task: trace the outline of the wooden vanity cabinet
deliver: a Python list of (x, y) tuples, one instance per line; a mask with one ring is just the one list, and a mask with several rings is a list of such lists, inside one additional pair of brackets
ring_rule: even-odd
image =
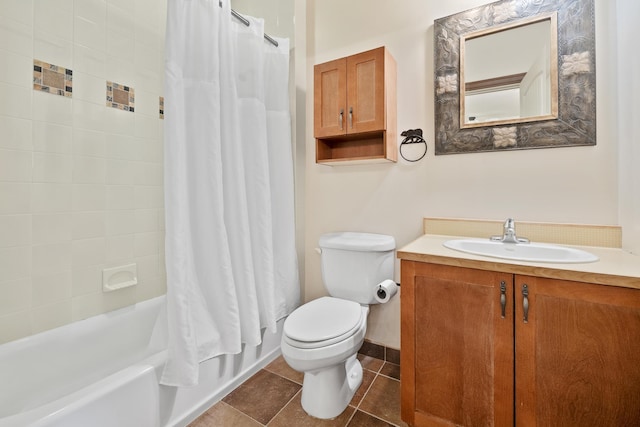
[(413, 426), (604, 426), (640, 425), (640, 290), (535, 277), (402, 260), (401, 343), (401, 407), (403, 420)]
[(348, 162), (386, 160), (397, 161), (396, 146), (396, 65), (394, 59), (385, 47), (375, 49), (314, 66), (314, 136), (316, 140), (316, 159), (317, 163)]

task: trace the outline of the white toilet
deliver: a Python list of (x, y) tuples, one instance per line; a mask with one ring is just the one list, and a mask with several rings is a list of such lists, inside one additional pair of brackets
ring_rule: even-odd
[(362, 367), (356, 357), (365, 337), (369, 304), (379, 303), (375, 296), (380, 284), (393, 278), (395, 241), (392, 236), (366, 233), (344, 232), (322, 235), (319, 241), (323, 282), (330, 296), (318, 298), (297, 308), (285, 321), (281, 346), (283, 357), (292, 368), (303, 373), (302, 406), (309, 415), (324, 419), (334, 418), (344, 411), (362, 381)]

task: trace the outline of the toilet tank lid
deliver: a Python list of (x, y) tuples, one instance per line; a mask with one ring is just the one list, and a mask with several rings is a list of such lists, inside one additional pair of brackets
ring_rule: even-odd
[(368, 251), (375, 252), (395, 250), (395, 240), (393, 236), (372, 233), (350, 232), (338, 232), (336, 233), (330, 233), (322, 235), (319, 240), (319, 244), (320, 248), (338, 249), (356, 251)]

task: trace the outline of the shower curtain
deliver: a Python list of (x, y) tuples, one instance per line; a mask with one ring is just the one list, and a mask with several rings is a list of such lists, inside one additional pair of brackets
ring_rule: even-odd
[(246, 346), (256, 346), (261, 343), (262, 329), (276, 332), (276, 322), (291, 312), (299, 303), (299, 287), (295, 245), (293, 164), (288, 96), (289, 40), (277, 38), (278, 48), (264, 40), (263, 20), (249, 17), (249, 27), (232, 19), (229, 1), (207, 0), (168, 0), (165, 63), (165, 189), (168, 356), (161, 380), (165, 385), (188, 386), (198, 384), (199, 362), (223, 354), (237, 354)]

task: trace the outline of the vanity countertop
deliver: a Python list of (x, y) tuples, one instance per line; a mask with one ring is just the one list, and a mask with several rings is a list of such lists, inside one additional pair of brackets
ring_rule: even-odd
[(470, 254), (457, 251), (444, 247), (443, 243), (448, 240), (466, 237), (460, 236), (425, 234), (397, 251), (397, 257), (403, 260), (407, 260), (486, 270), (567, 280), (631, 288), (640, 289), (640, 257), (616, 248), (564, 245), (584, 250), (599, 256), (599, 261), (591, 263), (547, 263), (518, 261)]

